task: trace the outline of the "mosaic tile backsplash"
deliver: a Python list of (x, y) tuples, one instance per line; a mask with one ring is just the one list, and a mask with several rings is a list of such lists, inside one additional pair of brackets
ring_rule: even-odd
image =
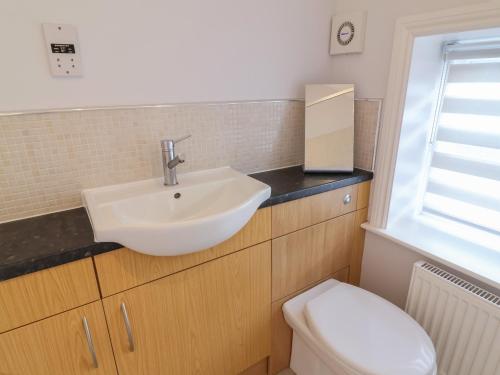
[[(304, 116), (304, 103), (300, 101), (283, 101), (174, 105), (170, 106), (57, 112), (38, 114), (26, 114), (0, 117), (0, 222), (22, 218), (81, 206), (81, 189), (162, 176), (160, 140), (166, 138), (176, 138), (190, 133), (193, 137), (177, 145), (177, 152), (185, 155), (186, 162), (179, 167), (178, 173), (228, 165), (247, 173), (301, 164), (303, 160)], [(356, 166), (371, 170), (375, 143), (374, 135), (377, 127), (379, 102), (359, 100), (355, 106), (356, 135), (355, 156)]]
[(359, 168), (371, 171), (374, 169), (374, 163), (380, 118), (382, 101), (378, 99), (367, 99), (363, 100), (355, 100), (354, 129), (354, 165)]

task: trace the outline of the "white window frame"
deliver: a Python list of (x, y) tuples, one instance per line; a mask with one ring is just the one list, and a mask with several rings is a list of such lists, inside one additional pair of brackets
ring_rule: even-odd
[[(400, 140), (414, 44), (416, 38), (422, 37), (498, 28), (500, 24), (500, 3), (484, 3), (480, 5), (467, 6), (411, 16), (398, 19), (395, 26), (393, 48), (391, 60), (389, 78), (382, 115), (382, 126), (379, 133), (377, 152), (370, 202), (369, 221), (361, 226), (368, 231), (385, 238), (434, 260), (458, 270), (496, 288), (500, 288), (500, 276), (497, 271), (500, 266), (500, 253), (486, 251), (480, 246), (474, 249), (457, 237), (449, 236), (445, 239), (433, 229), (426, 233), (427, 229), (420, 227), (418, 221), (413, 220), (396, 235), (387, 229)], [(433, 246), (415, 240), (425, 236), (434, 237), (430, 242)], [(412, 227), (416, 227), (416, 232), (412, 232)]]
[(372, 186), (372, 192), (369, 217), (369, 226), (374, 228), (385, 229), (387, 225), (395, 167), (396, 163), (403, 116), (414, 41), (418, 37), (499, 27), (500, 23), (500, 4), (485, 3), (481, 5), (467, 6), (401, 18), (396, 22), (388, 85), (384, 102), (382, 126), (379, 133), (376, 164), (374, 173), (375, 177)]

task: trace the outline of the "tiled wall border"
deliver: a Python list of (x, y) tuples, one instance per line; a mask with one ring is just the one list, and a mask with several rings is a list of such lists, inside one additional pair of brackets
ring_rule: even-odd
[(126, 105), (112, 106), (105, 106), (101, 107), (97, 106), (91, 107), (74, 108), (44, 109), (10, 112), (0, 112), (0, 117), (7, 116), (13, 116), (35, 114), (40, 114), (57, 113), (90, 111), (113, 110), (142, 109), (165, 108), (196, 105), (210, 106), (227, 105), (249, 104), (254, 103), (268, 103), (291, 102), (297, 102), (304, 103), (304, 99), (295, 99), (290, 99), (255, 100), (239, 101), (204, 102), (177, 103), (159, 104)]

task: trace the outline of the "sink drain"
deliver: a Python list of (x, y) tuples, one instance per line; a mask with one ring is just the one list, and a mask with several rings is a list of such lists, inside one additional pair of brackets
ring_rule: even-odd
[(181, 193), (175, 193), (174, 196), (175, 199), (179, 199), (181, 197)]

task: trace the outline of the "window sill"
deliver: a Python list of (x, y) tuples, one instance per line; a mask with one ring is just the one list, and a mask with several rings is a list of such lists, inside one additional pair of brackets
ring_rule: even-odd
[(384, 229), (375, 227), (367, 223), (361, 225), (364, 229), (408, 248), (422, 255), (459, 271), (495, 288), (500, 289), (500, 250), (499, 246), (500, 240), (496, 243), (497, 248), (487, 247), (456, 236), (436, 226), (432, 221), (419, 218), (404, 218)]

